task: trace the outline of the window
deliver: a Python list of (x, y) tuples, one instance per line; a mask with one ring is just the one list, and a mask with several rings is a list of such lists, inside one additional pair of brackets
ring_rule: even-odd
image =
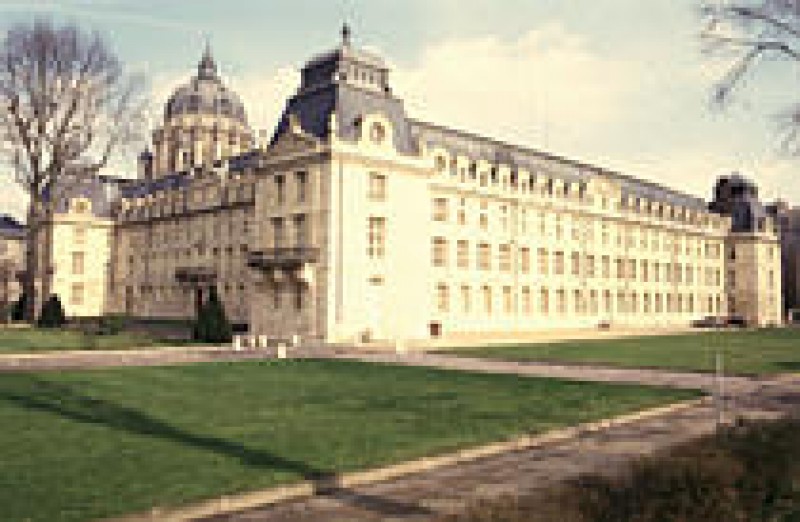
[(478, 260), (478, 270), (491, 270), (491, 254), (490, 245), (486, 243), (479, 243), (477, 252)]
[(502, 290), (503, 294), (503, 310), (505, 314), (509, 315), (513, 313), (513, 297), (512, 290), (510, 286), (504, 286)]
[(81, 244), (85, 243), (87, 228), (85, 225), (76, 225), (74, 229), (74, 242), (77, 244)]
[(466, 225), (466, 209), (465, 211), (466, 202), (464, 198), (460, 198), (459, 207), (457, 213), (457, 221), (459, 225)]
[(485, 315), (491, 315), (492, 311), (492, 296), (491, 287), (484, 285), (482, 288), (482, 292), (484, 308)]
[(461, 291), (462, 309), (464, 313), (469, 313), (471, 308), (471, 302), (470, 287), (466, 285), (461, 286)]
[(82, 305), (84, 302), (84, 285), (81, 283), (73, 283), (71, 290), (71, 305)]
[(433, 207), (432, 220), (439, 222), (443, 222), (447, 221), (448, 217), (448, 200), (445, 198), (433, 198)]
[(562, 289), (558, 289), (556, 292), (556, 302), (557, 312), (560, 316), (566, 314), (567, 310), (566, 301), (566, 292)]
[(368, 194), (368, 199), (375, 201), (386, 201), (386, 187), (387, 183), (386, 176), (376, 173), (370, 173), (369, 177)]
[(574, 276), (580, 276), (580, 256), (578, 252), (571, 252), (571, 274)]
[(299, 214), (294, 216), (295, 240), (295, 246), (306, 246), (308, 243), (308, 221), (305, 214)]
[(294, 285), (294, 304), (297, 311), (302, 310), (303, 305), (304, 289), (304, 284), (299, 282)]
[(586, 277), (590, 278), (594, 278), (596, 273), (595, 268), (595, 255), (588, 255), (586, 258), (586, 268), (585, 266)]
[(379, 217), (370, 217), (368, 223), (368, 242), (367, 253), (368, 257), (375, 259), (380, 259), (384, 257), (385, 253), (385, 238), (386, 222), (385, 218)]
[(545, 315), (549, 313), (549, 291), (545, 288), (540, 289), (539, 304), (539, 308), (542, 314)]
[(298, 172), (295, 174), (296, 182), (296, 187), (297, 191), (296, 195), (296, 199), (298, 203), (302, 203), (306, 201), (307, 193), (307, 179), (308, 177), (306, 172)]
[(432, 240), (432, 264), (436, 267), (443, 267), (447, 266), (447, 243), (446, 239), (439, 237), (434, 237)]
[(84, 272), (84, 259), (85, 257), (83, 252), (72, 252), (72, 274), (77, 275), (82, 275)]
[(283, 248), (285, 240), (285, 235), (284, 230), (285, 230), (283, 218), (272, 218), (273, 238), (273, 248)]
[(520, 269), (523, 274), (528, 274), (530, 271), (530, 249), (527, 247), (522, 247), (520, 250)]
[(549, 262), (548, 255), (548, 251), (543, 248), (538, 248), (538, 255), (539, 273), (543, 275), (547, 275), (548, 273)]
[(531, 295), (530, 288), (524, 285), (521, 290), (522, 312), (525, 315), (531, 315), (532, 311)]
[(373, 143), (380, 144), (385, 140), (386, 136), (386, 130), (383, 124), (376, 122), (372, 124), (370, 131), (370, 138)]
[(447, 312), (449, 309), (449, 291), (447, 285), (439, 283), (436, 288), (437, 304), (437, 310), (440, 312)]
[(457, 240), (457, 264), (458, 268), (464, 269), (469, 268), (469, 244), (467, 240)]
[(277, 204), (283, 204), (285, 199), (285, 179), (283, 175), (276, 175), (274, 178), (275, 183), (276, 199)]
[(556, 275), (564, 275), (564, 252), (558, 251), (554, 253), (553, 266), (553, 273)]
[(511, 246), (508, 244), (500, 244), (499, 247), (499, 270), (503, 272), (511, 272)]

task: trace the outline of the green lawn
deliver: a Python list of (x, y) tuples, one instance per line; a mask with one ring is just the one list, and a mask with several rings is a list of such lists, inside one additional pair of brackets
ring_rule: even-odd
[(187, 343), (183, 341), (162, 339), (141, 333), (134, 333), (124, 332), (116, 334), (102, 335), (87, 335), (79, 331), (56, 329), (30, 329), (26, 328), (14, 329), (0, 329), (0, 353), (15, 353), (39, 351), (64, 350), (123, 349), (153, 346), (173, 346)]
[(696, 396), (695, 392), (494, 375), (339, 361), (304, 360), (233, 363), (55, 373), (0, 374), (0, 520), (85, 520), (181, 503), (415, 458), (531, 432), (537, 432)]
[(719, 351), (724, 354), (723, 362), (725, 370), (738, 373), (775, 373), (800, 371), (800, 329), (766, 329), (762, 330), (700, 332), (691, 334), (574, 341), (543, 344), (509, 345), (455, 349), (455, 353), (468, 356), (497, 359), (527, 361), (531, 360), (633, 367), (651, 367), (706, 371), (713, 371), (715, 364), (715, 353)]

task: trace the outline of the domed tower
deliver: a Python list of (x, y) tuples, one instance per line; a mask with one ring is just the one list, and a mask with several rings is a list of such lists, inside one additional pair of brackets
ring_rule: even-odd
[(149, 164), (140, 166), (145, 176), (156, 178), (175, 172), (186, 171), (197, 166), (212, 164), (216, 161), (247, 151), (252, 146), (252, 132), (248, 124), (244, 107), (239, 97), (224, 85), (219, 75), (209, 47), (207, 45), (197, 68), (197, 73), (188, 83), (177, 88), (168, 100), (165, 108), (163, 125), (153, 132), (153, 154), (142, 155), (139, 160)]

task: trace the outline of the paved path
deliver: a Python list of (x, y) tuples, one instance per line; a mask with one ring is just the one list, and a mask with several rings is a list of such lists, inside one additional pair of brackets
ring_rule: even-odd
[[(385, 482), (348, 489), (339, 489), (304, 500), (252, 509), (245, 512), (209, 518), (208, 521), (253, 521), (276, 522), (301, 521), (415, 521), (428, 520), (438, 515), (460, 511), (471, 501), (481, 497), (497, 497), (504, 494), (519, 495), (534, 494), (555, 483), (588, 471), (613, 472), (638, 456), (713, 432), (716, 424), (716, 414), (712, 405), (705, 404), (662, 416), (580, 435), (565, 442), (508, 453), (472, 462), (416, 474)], [(737, 396), (735, 414), (749, 417), (772, 417), (800, 411), (800, 379), (778, 383), (763, 384)]]
[[(330, 355), (335, 358), (355, 359), (369, 362), (433, 367), (466, 371), (508, 374), (603, 382), (635, 383), (678, 388), (711, 390), (718, 386), (714, 374), (653, 369), (619, 368), (603, 366), (558, 364), (546, 362), (520, 362), (462, 357), (448, 354), (426, 353), (411, 353), (398, 355), (389, 353), (367, 353), (351, 351)], [(769, 380), (764, 378), (740, 376), (727, 376), (724, 381), (726, 386), (732, 386), (738, 391), (745, 391)]]

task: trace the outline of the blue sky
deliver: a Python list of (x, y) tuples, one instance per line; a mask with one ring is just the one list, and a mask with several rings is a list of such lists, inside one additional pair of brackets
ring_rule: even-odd
[[(37, 13), (74, 21), (103, 32), (130, 68), (147, 71), (157, 106), (192, 73), (207, 36), (226, 79), (243, 98), (254, 127), (271, 131), (287, 96), (295, 89), (299, 68), (307, 57), (335, 46), (343, 19), (352, 25), (356, 44), (379, 50), (393, 67), (394, 91), (404, 98), (412, 116), (581, 159), (707, 197), (717, 176), (737, 169), (757, 180), (766, 198), (782, 197), (800, 205), (800, 185), (795, 175), (800, 159), (784, 157), (778, 149), (772, 116), (796, 91), (798, 68), (793, 64), (764, 64), (730, 109), (724, 112), (709, 107), (709, 90), (725, 64), (702, 55), (698, 36), (701, 26), (696, 0), (461, 0), (334, 0), (98, 0), (26, 1), (0, 0), (0, 25), (27, 20)], [(117, 169), (130, 169), (130, 159), (120, 158)]]

